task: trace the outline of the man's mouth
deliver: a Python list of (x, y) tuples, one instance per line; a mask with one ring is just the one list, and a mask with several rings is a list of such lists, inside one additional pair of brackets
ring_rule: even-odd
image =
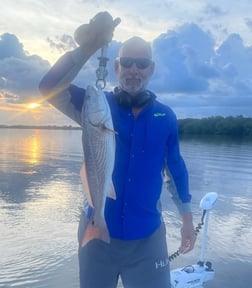
[(139, 85), (140, 81), (140, 79), (134, 78), (128, 78), (126, 81), (128, 85)]

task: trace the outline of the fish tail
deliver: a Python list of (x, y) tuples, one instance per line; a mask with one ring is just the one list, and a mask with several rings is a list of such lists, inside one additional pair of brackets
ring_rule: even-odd
[(87, 226), (84, 233), (82, 240), (82, 247), (84, 247), (90, 241), (94, 239), (99, 239), (107, 243), (110, 243), (110, 237), (108, 229), (106, 224), (105, 221), (103, 223), (99, 223), (99, 225), (95, 225), (92, 221), (90, 221)]

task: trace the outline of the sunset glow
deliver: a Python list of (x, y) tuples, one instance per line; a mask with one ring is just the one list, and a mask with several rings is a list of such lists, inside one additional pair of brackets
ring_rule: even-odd
[(39, 105), (41, 104), (35, 103), (29, 103), (27, 106), (28, 109), (35, 109), (41, 106)]

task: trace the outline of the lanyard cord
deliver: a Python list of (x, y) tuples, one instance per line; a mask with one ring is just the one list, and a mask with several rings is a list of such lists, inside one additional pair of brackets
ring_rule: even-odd
[[(201, 221), (194, 230), (195, 232), (196, 237), (202, 228), (204, 224), (204, 219), (206, 214), (206, 210), (203, 210), (203, 215), (202, 213)], [(170, 263), (171, 262), (175, 259), (175, 258), (179, 256), (180, 254), (179, 250), (178, 250), (172, 254), (168, 257)]]

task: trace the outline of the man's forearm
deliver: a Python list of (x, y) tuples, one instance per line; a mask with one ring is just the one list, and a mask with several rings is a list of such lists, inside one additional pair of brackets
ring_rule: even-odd
[(185, 212), (187, 213), (182, 213), (181, 216), (183, 224), (192, 224), (193, 222), (193, 217), (191, 212)]

